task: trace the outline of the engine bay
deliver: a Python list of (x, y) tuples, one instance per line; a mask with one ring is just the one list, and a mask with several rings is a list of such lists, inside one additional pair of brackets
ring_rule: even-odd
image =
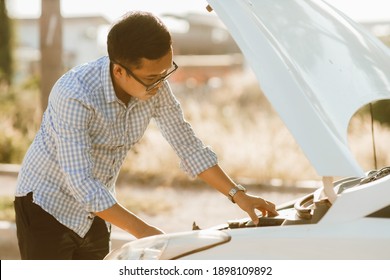
[[(274, 217), (259, 216), (259, 222), (256, 226), (249, 217), (240, 219), (231, 220), (219, 225), (211, 228), (213, 229), (223, 230), (226, 229), (233, 229), (255, 227), (282, 226), (305, 224), (314, 224), (321, 220), (321, 219), (330, 208), (332, 204), (324, 194), (324, 188), (320, 188), (315, 191), (307, 195), (277, 207), (279, 215)], [(334, 192), (338, 195), (349, 189), (366, 184), (390, 175), (390, 167), (385, 167), (381, 169), (367, 172), (364, 177), (351, 177), (342, 179), (334, 182), (333, 184)], [(390, 217), (390, 206), (389, 206), (371, 215), (373, 217)], [(194, 222), (192, 230), (201, 230), (195, 222)]]

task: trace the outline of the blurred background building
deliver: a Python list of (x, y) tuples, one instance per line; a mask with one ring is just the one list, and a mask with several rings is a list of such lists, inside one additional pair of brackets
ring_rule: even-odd
[[(234, 71), (243, 70), (244, 60), (238, 47), (224, 26), (215, 15), (189, 13), (184, 15), (172, 14), (161, 15), (163, 20), (171, 31), (174, 42), (175, 61), (180, 67), (180, 71), (172, 77), (173, 82), (184, 83), (189, 87), (196, 87), (200, 84), (211, 83), (216, 87), (220, 78)], [(65, 71), (75, 66), (95, 59), (106, 54), (106, 35), (112, 22), (101, 15), (63, 18), (63, 63)], [(40, 67), (39, 18), (13, 18), (15, 42), (14, 58), (16, 67), (14, 78), (15, 82), (19, 82), (31, 75), (39, 75)], [(390, 46), (390, 21), (377, 22), (362, 22), (363, 26), (373, 33), (385, 43)]]
[[(65, 69), (69, 69), (76, 65), (92, 60), (105, 54), (107, 49), (100, 40), (99, 35), (106, 29), (110, 22), (102, 16), (86, 16), (84, 17), (71, 17), (63, 18), (63, 64)], [(15, 42), (16, 44), (14, 52), (14, 57), (17, 67), (15, 74), (15, 78), (16, 82), (21, 81), (29, 75), (39, 75), (41, 54), (40, 53), (40, 33), (39, 18), (17, 18), (13, 20)]]
[[(206, 83), (212, 78), (223, 76), (238, 69), (242, 69), (244, 61), (239, 49), (225, 27), (216, 16), (192, 13), (185, 15), (166, 14), (161, 17), (171, 31), (174, 43), (175, 62), (180, 66), (180, 71), (174, 75), (173, 82), (186, 83), (191, 86)], [(75, 66), (95, 59), (106, 54), (106, 35), (112, 23), (103, 16), (97, 15), (96, 16), (66, 17), (62, 18), (63, 38), (63, 65), (65, 71)], [(39, 75), (40, 68), (39, 64), (41, 59), (40, 48), (39, 18), (13, 18), (15, 42), (14, 58), (16, 66), (14, 80), (19, 82), (31, 75)]]

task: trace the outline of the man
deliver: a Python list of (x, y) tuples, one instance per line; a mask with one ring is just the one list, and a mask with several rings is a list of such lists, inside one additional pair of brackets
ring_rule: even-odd
[(26, 155), (20, 172), (16, 191), (15, 206), (18, 242), (22, 259), (102, 259), (109, 252), (110, 224), (114, 224), (138, 238), (159, 234), (163, 231), (147, 223), (120, 205), (114, 197), (115, 181), (127, 152), (142, 136), (150, 120), (155, 119), (163, 134), (181, 160), (181, 166), (192, 178), (197, 176), (229, 198), (245, 211), (256, 224), (258, 219), (255, 209), (259, 210), (265, 215), (276, 215), (275, 205), (261, 198), (246, 194), (243, 187), (234, 183), (219, 166), (215, 154), (196, 137), (190, 125), (184, 120), (180, 105), (171, 92), (167, 79), (178, 67), (173, 60), (171, 36), (165, 25), (157, 17), (145, 12), (131, 12), (113, 26), (108, 35), (107, 43), (109, 56), (74, 68), (59, 79), (52, 89), (40, 129)]

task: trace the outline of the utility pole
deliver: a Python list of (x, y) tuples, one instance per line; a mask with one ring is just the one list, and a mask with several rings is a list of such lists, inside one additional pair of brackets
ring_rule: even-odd
[(59, 77), (63, 74), (62, 51), (62, 20), (60, 4), (60, 0), (41, 0), (40, 34), (41, 64), (41, 104), (42, 112), (46, 109), (48, 102), (48, 97), (52, 87)]

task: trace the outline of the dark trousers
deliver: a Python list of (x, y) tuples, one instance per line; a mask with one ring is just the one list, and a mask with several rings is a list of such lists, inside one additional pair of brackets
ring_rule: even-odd
[(84, 238), (82, 238), (70, 229), (60, 223), (51, 215), (45, 211), (39, 206), (32, 202), (32, 193), (24, 197), (16, 197), (14, 202), (16, 218), (17, 235), (21, 259), (38, 260), (95, 260), (102, 259), (108, 254), (110, 245), (110, 234), (104, 221), (100, 217), (95, 217), (92, 226)]

